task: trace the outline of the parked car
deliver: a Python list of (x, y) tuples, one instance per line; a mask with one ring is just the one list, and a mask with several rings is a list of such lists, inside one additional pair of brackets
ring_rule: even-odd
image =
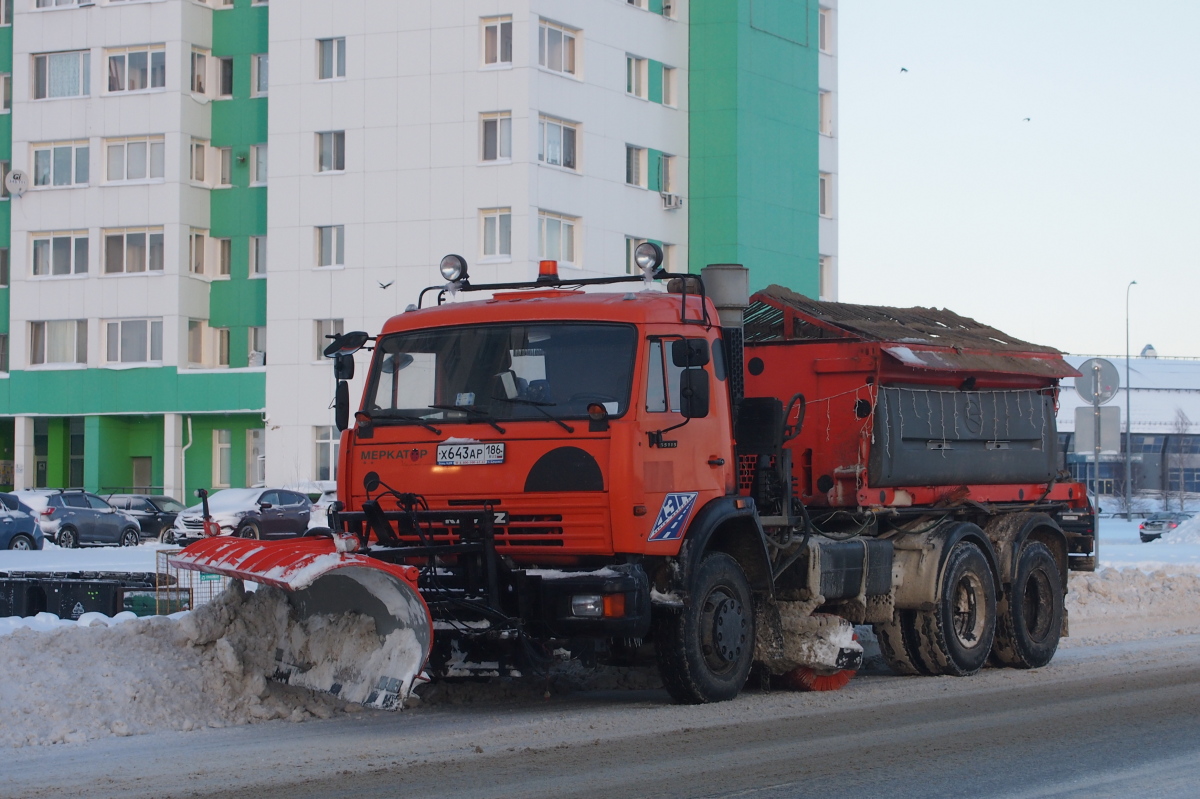
[(39, 550), (43, 548), (44, 537), (32, 508), (22, 503), (18, 497), (9, 493), (0, 493), (0, 549), (23, 550)]
[(164, 533), (171, 530), (179, 513), (185, 510), (185, 506), (174, 498), (162, 495), (136, 494), (114, 494), (106, 497), (109, 503), (119, 510), (124, 511), (136, 519), (139, 525), (142, 539), (160, 539)]
[(1179, 512), (1160, 512), (1152, 514), (1139, 525), (1139, 537), (1143, 543), (1149, 542), (1158, 539), (1165, 533), (1175, 529), (1184, 521), (1192, 518), (1192, 514)]
[[(308, 529), (312, 511), (312, 504), (308, 497), (295, 491), (269, 488), (252, 488), (248, 489), (224, 489), (209, 495), (208, 502), (211, 516), (221, 529), (221, 534), (258, 539), (284, 538), (302, 535)], [(201, 538), (203, 534), (203, 503), (191, 506), (178, 515), (173, 529), (174, 543), (186, 543)]]
[(13, 492), (19, 501), (33, 509), (42, 533), (60, 547), (72, 548), (84, 545), (104, 545), (137, 546), (141, 538), (137, 520), (126, 512), (117, 510), (99, 496), (81, 490), (33, 489)]

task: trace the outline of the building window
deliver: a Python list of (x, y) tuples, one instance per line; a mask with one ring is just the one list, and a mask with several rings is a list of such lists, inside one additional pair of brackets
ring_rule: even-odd
[(511, 211), (507, 208), (486, 210), (482, 212), (483, 226), (483, 239), (482, 254), (484, 259), (506, 259), (511, 258)]
[(315, 479), (323, 481), (336, 480), (340, 441), (340, 435), (334, 426), (319, 426), (315, 428), (316, 452), (316, 460)]
[(108, 182), (163, 179), (165, 170), (165, 144), (162, 136), (144, 138), (107, 140), (105, 144), (107, 177)]
[(626, 88), (627, 94), (641, 98), (646, 99), (648, 95), (647, 64), (646, 59), (627, 54), (626, 58), (627, 72), (627, 84)]
[(577, 127), (571, 123), (544, 117), (539, 120), (539, 139), (538, 160), (548, 164), (560, 166), (574, 170), (576, 166), (576, 157)]
[(539, 260), (555, 260), (562, 264), (576, 264), (576, 229), (578, 219), (540, 211), (538, 222), (539, 250)]
[(265, 486), (265, 429), (246, 429), (246, 481), (249, 486)]
[(218, 276), (227, 277), (231, 275), (232, 240), (229, 238), (214, 238), (218, 254), (217, 271)]
[(345, 77), (346, 38), (318, 39), (318, 80), (330, 80)]
[(833, 176), (829, 173), (820, 173), (819, 178), (819, 214), (823, 217), (828, 217), (832, 216), (833, 202), (832, 194), (833, 188)]
[(104, 274), (126, 273), (162, 272), (164, 268), (164, 238), (162, 228), (115, 230), (104, 231)]
[(662, 104), (666, 106), (676, 106), (676, 75), (677, 71), (675, 68), (663, 67), (662, 96)]
[(227, 367), (230, 365), (230, 330), (227, 328), (213, 328), (216, 339), (216, 347), (217, 365)]
[(314, 360), (320, 361), (324, 360), (323, 351), (332, 339), (343, 334), (344, 330), (344, 319), (325, 319), (323, 320), (315, 320), (315, 353)]
[(162, 45), (155, 48), (135, 49), (120, 51), (108, 50), (108, 84), (107, 89), (109, 93), (143, 91), (151, 89), (160, 89), (165, 87), (165, 50)]
[(84, 185), (89, 182), (90, 151), (87, 141), (49, 144), (33, 144), (34, 186), (61, 186)]
[(234, 76), (234, 59), (231, 57), (223, 57), (218, 60), (219, 66), (219, 87), (218, 96), (222, 98), (230, 98), (233, 96)]
[(87, 320), (63, 320), (53, 321), (30, 322), (30, 365), (55, 364), (85, 364), (87, 355)]
[(626, 274), (635, 275), (641, 275), (642, 271), (637, 265), (634, 256), (637, 246), (647, 241), (646, 239), (627, 236), (625, 239), (625, 256)]
[(88, 270), (89, 243), (86, 231), (72, 232), (34, 234), (32, 242), (32, 275), (37, 276), (62, 276), (72, 274), (86, 274)]
[(7, 287), (10, 283), (10, 250), (7, 246), (0, 249), (0, 287)]
[(832, 44), (832, 16), (831, 9), (819, 9), (818, 28), (818, 44), (820, 52), (830, 53)]
[(193, 50), (191, 58), (191, 81), (190, 88), (193, 93), (202, 94), (206, 94), (207, 78), (207, 62), (208, 56), (207, 51)]
[(232, 186), (231, 176), (232, 168), (232, 147), (224, 147), (217, 150), (219, 161), (220, 170), (218, 186)]
[(257, 54), (252, 56), (252, 96), (266, 96), (268, 92), (269, 82), (269, 54)]
[(14, 0), (0, 0), (0, 25), (11, 25), (13, 20), (13, 4)]
[(339, 267), (344, 266), (344, 226), (338, 225), (336, 226), (325, 226), (317, 228), (317, 267)]
[(227, 429), (215, 429), (213, 433), (213, 467), (212, 480), (214, 488), (228, 488), (231, 484), (232, 440), (232, 431)]
[(5, 160), (0, 162), (0, 199), (7, 200), (11, 197), (6, 184), (6, 179), (11, 171), (11, 161)]
[(203, 275), (205, 271), (205, 255), (207, 232), (205, 231), (193, 229), (189, 235), (189, 261), (190, 271), (194, 274)]
[(129, 319), (108, 321), (104, 323), (106, 334), (106, 362), (111, 363), (141, 363), (162, 361), (162, 338), (163, 324), (161, 319)]
[(265, 276), (267, 272), (267, 237), (265, 236), (251, 236), (249, 239), (249, 271), (252, 276)]
[(576, 42), (577, 32), (542, 20), (539, 29), (539, 65), (551, 71), (574, 75), (576, 71)]
[(10, 371), (9, 364), (9, 336), (6, 334), (0, 334), (0, 373), (7, 373)]
[(512, 65), (512, 22), (510, 17), (485, 19), (483, 25), (484, 36), (483, 61), (484, 65)]
[(188, 365), (204, 365), (204, 341), (207, 325), (204, 320), (189, 319), (188, 326), (187, 342), (188, 346)]
[(345, 135), (344, 131), (327, 132), (317, 133), (318, 155), (318, 172), (345, 171)]
[(832, 106), (832, 93), (827, 91), (821, 91), (819, 94), (819, 132), (824, 135), (832, 135), (833, 131)]
[(0, 74), (0, 95), (2, 95), (2, 111), (6, 113), (11, 111), (12, 103), (12, 75), (8, 73)]
[(832, 265), (832, 259), (828, 256), (823, 255), (819, 257), (819, 290), (820, 300), (825, 301), (832, 301), (835, 299), (834, 282), (834, 277)]
[(659, 191), (662, 193), (673, 193), (675, 190), (674, 182), (675, 170), (675, 156), (662, 154), (659, 159)]
[(511, 160), (511, 113), (505, 113), (495, 114), (485, 115), (482, 120), (482, 161), (488, 161)]
[(89, 94), (90, 72), (90, 51), (77, 51), (34, 55), (34, 99), (43, 99), (85, 96)]
[(252, 185), (266, 185), (268, 178), (268, 144), (264, 144), (252, 145), (252, 158), (253, 166)]
[(645, 188), (647, 152), (644, 148), (626, 145), (626, 171), (625, 182), (629, 185)]
[(193, 138), (190, 149), (191, 157), (190, 176), (193, 181), (202, 182), (205, 180), (205, 167), (207, 142)]
[(266, 326), (257, 326), (248, 328), (248, 343), (249, 347), (248, 358), (248, 366), (253, 367), (260, 367), (266, 365)]

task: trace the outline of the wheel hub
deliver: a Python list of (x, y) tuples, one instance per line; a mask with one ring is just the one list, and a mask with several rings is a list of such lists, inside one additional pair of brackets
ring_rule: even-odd
[(983, 593), (983, 588), (975, 575), (967, 573), (963, 575), (956, 585), (953, 597), (953, 627), (955, 635), (964, 647), (971, 648), (979, 643), (986, 624), (986, 614), (979, 606)]
[(746, 643), (747, 622), (744, 607), (739, 600), (723, 591), (713, 591), (705, 605), (706, 616), (704, 649), (710, 663), (718, 669), (726, 668), (739, 661)]

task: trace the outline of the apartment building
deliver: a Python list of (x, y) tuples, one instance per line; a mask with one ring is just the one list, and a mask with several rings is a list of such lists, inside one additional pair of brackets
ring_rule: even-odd
[(836, 298), (836, 5), (778, 0), (478, 0), (402, 3), (385, 0), (97, 0), (0, 0), (0, 61), (6, 106), (0, 118), (0, 162), (23, 175), (0, 206), (0, 486), (84, 486), (98, 491), (149, 487), (183, 497), (198, 487), (285, 484), (336, 477), (337, 436), (330, 407), (331, 367), (319, 354), (329, 335), (350, 329), (376, 330), (437, 279), (436, 262), (449, 251), (466, 256), (476, 281), (526, 280), (543, 257), (559, 260), (561, 273), (588, 277), (629, 271), (632, 248), (645, 239), (661, 243), (675, 271), (717, 262), (745, 262), (757, 287), (774, 281), (827, 298)]

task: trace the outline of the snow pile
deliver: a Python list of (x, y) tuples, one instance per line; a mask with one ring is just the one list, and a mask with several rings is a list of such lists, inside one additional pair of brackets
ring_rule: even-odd
[(1095, 573), (1071, 573), (1066, 603), (1070, 619), (1124, 618), (1142, 616), (1170, 617), (1200, 615), (1200, 574), (1168, 574), (1162, 570), (1149, 573), (1131, 569), (1120, 570), (1109, 568)]
[(77, 623), (48, 631), (23, 627), (0, 638), (0, 661), (7, 677), (0, 683), (0, 705), (6, 710), (0, 728), (0, 747), (79, 742), (96, 737), (227, 726), (271, 719), (303, 720), (358, 709), (334, 698), (268, 682), (264, 676), (273, 672), (276, 643), (288, 628), (288, 605), (282, 592), (266, 588), (247, 594), (238, 581), (216, 599), (191, 613), (126, 621), (110, 628), (94, 617), (90, 627)]
[(1173, 544), (1200, 544), (1200, 514), (1180, 523), (1176, 529), (1165, 531), (1160, 540), (1164, 543)]
[(62, 619), (56, 615), (47, 612), (43, 612), (31, 617), (0, 617), (0, 637), (19, 629), (29, 629), (41, 631), (49, 631), (67, 627), (111, 626), (125, 622), (132, 621), (138, 618), (134, 612), (124, 611), (112, 617), (96, 612), (83, 613), (78, 619)]

